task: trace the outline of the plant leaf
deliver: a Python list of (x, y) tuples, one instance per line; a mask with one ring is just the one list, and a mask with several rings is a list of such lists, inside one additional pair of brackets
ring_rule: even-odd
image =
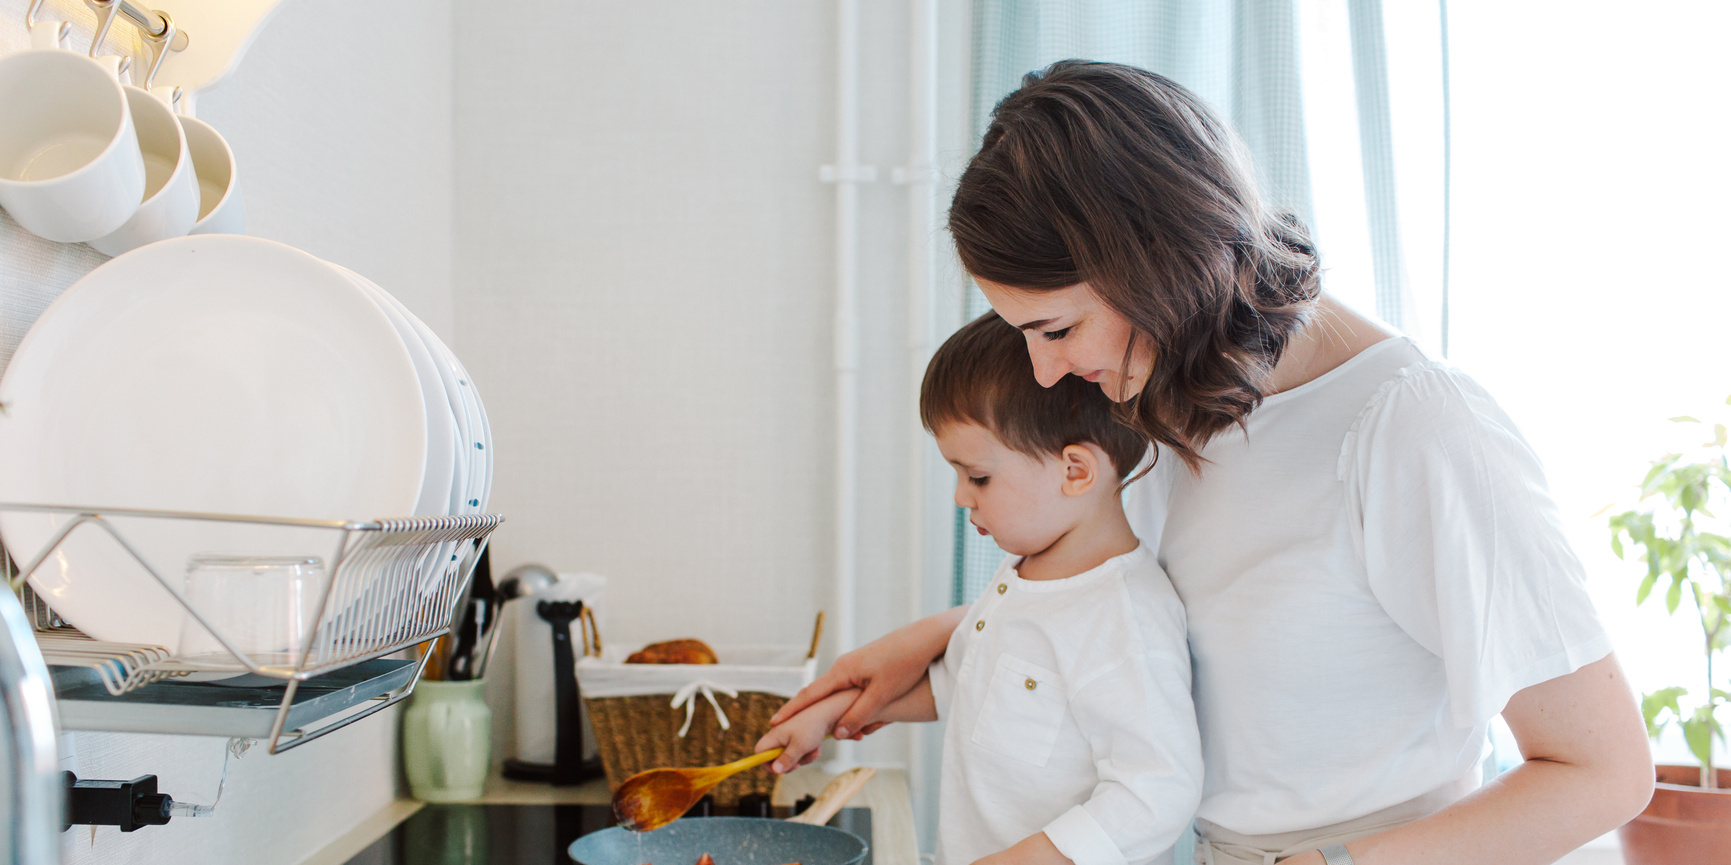
[(1714, 425), (1715, 437), (1709, 447), (1722, 447), (1726, 446), (1728, 439), (1728, 431), (1726, 425), (1722, 423), (1718, 423)]
[(1657, 490), (1661, 482), (1668, 477), (1668, 470), (1680, 459), (1680, 455), (1669, 455), (1653, 463), (1640, 487), (1643, 499)]
[(1674, 574), (1672, 584), (1666, 595), (1667, 614), (1674, 614), (1681, 600), (1681, 593), (1684, 583), (1684, 578), (1680, 575)]
[(1678, 699), (1687, 693), (1687, 689), (1682, 687), (1670, 687), (1644, 695), (1642, 703), (1642, 711), (1650, 737), (1657, 738), (1664, 727), (1664, 723), (1658, 722), (1657, 717), (1662, 710), (1668, 709), (1679, 719), (1683, 716), (1678, 705)]
[(1691, 752), (1704, 767), (1710, 764), (1711, 740), (1715, 732), (1711, 713), (1703, 717), (1703, 711), (1708, 707), (1703, 707), (1692, 716), (1682, 721), (1684, 737)]
[(1685, 416), (1677, 416), (1669, 418), (1669, 421), (1677, 423), (1700, 423), (1700, 421), (1694, 417), (1683, 415)]
[(1636, 604), (1638, 606), (1646, 600), (1654, 586), (1658, 576), (1658, 573), (1650, 572), (1643, 579), (1640, 585), (1637, 593)]

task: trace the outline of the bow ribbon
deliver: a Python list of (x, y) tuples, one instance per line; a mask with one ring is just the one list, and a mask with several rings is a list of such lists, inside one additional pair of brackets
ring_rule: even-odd
[(695, 680), (682, 687), (675, 693), (670, 705), (676, 709), (683, 707), (685, 711), (685, 722), (678, 732), (678, 737), (685, 737), (692, 723), (698, 694), (708, 701), (715, 710), (720, 727), (724, 731), (730, 728), (730, 723), (714, 696), (714, 691), (719, 691), (730, 697), (737, 697), (738, 692), (728, 687), (704, 680)]

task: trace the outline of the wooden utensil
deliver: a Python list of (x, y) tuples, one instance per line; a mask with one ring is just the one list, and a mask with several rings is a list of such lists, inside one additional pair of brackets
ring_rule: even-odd
[(672, 822), (681, 816), (717, 785), (731, 776), (773, 761), (785, 749), (775, 748), (720, 766), (700, 768), (657, 768), (638, 773), (625, 780), (613, 795), (613, 809), (619, 825), (633, 831), (648, 832)]
[(826, 785), (809, 808), (801, 814), (788, 818), (789, 822), (805, 823), (812, 825), (824, 825), (864, 788), (865, 784), (876, 774), (876, 769), (868, 767), (858, 767), (839, 774)]

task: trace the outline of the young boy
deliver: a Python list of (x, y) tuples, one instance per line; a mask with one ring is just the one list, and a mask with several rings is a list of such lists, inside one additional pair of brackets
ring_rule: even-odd
[[(946, 653), (915, 689), (885, 710), (886, 721), (947, 721), (942, 766), (936, 865), (990, 862), (996, 865), (1137, 865), (1172, 862), (1172, 847), (1197, 808), (1202, 780), (1200, 746), (1190, 689), (1184, 608), (1151, 551), (1138, 542), (1122, 510), (1119, 485), (1146, 453), (1146, 441), (1114, 420), (1110, 403), (1096, 385), (1068, 376), (1049, 389), (1038, 386), (1022, 334), (991, 312), (960, 329), (934, 355), (922, 386), (920, 418), (958, 474), (955, 502), (969, 511), (971, 524), (1010, 554), (951, 639)], [(794, 766), (812, 754), (859, 692), (833, 694), (768, 732), (757, 748), (788, 747), (777, 766)]]

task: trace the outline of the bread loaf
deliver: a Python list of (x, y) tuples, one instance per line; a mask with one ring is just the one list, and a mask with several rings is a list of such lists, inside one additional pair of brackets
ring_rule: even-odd
[(718, 660), (712, 649), (700, 639), (680, 639), (651, 644), (627, 657), (626, 663), (659, 664), (717, 664)]

